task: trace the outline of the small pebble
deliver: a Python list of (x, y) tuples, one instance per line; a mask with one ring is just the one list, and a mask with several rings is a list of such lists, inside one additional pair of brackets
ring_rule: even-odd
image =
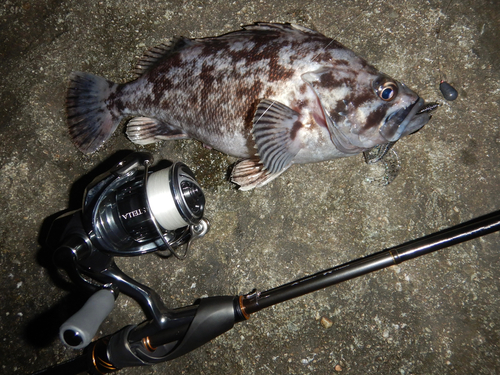
[(340, 372), (342, 371), (342, 367), (338, 364), (337, 364), (334, 369), (336, 370), (334, 371)]
[(458, 94), (457, 90), (448, 83), (444, 81), (440, 81), (440, 90), (443, 96), (446, 100), (451, 101), (455, 100), (457, 98)]
[(325, 317), (321, 317), (321, 318), (320, 322), (323, 327), (327, 329), (331, 327), (332, 327), (333, 323), (331, 320)]

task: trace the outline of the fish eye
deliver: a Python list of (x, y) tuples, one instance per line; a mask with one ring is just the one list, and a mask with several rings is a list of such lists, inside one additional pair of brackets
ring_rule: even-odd
[(387, 81), (389, 82), (384, 82), (379, 84), (376, 88), (376, 92), (380, 99), (384, 100), (385, 101), (391, 101), (396, 96), (398, 92), (398, 88), (396, 84), (393, 82)]

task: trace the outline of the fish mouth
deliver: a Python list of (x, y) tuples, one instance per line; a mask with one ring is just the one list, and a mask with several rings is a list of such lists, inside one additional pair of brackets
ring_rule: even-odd
[(418, 99), (412, 104), (395, 112), (388, 117), (385, 122), (380, 128), (379, 132), (384, 139), (389, 142), (395, 142), (404, 136), (418, 131), (431, 119), (431, 112), (435, 110), (439, 105), (438, 103), (425, 103), (422, 98), (418, 97)]

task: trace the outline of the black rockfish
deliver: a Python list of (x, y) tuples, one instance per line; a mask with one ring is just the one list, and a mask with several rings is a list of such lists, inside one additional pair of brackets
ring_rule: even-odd
[(406, 86), (382, 73), (339, 43), (315, 31), (295, 25), (259, 23), (218, 37), (198, 39), (180, 38), (147, 51), (136, 68), (137, 80), (124, 84), (116, 84), (91, 74), (76, 72), (71, 74), (66, 104), (70, 134), (77, 147), (85, 153), (92, 153), (105, 142), (123, 119), (131, 118), (127, 126), (127, 136), (134, 143), (145, 144), (157, 141), (194, 138), (215, 149), (242, 159), (234, 167), (231, 178), (243, 191), (264, 185), (281, 174), (294, 163), (318, 162), (361, 153), (381, 145), (385, 151), (400, 138), (418, 130), (427, 123), (436, 104), (428, 104)]

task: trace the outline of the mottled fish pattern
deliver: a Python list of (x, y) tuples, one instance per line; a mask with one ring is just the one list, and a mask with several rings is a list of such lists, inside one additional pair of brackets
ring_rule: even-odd
[(196, 139), (208, 146), (241, 159), (233, 168), (231, 178), (243, 191), (264, 185), (281, 174), (293, 164), (316, 162), (357, 154), (385, 145), (387, 149), (400, 138), (418, 130), (428, 122), (434, 104), (426, 104), (419, 96), (404, 85), (380, 72), (343, 45), (315, 31), (291, 24), (258, 23), (218, 37), (198, 39), (178, 38), (147, 51), (136, 67), (137, 79), (125, 84), (117, 84), (87, 73), (75, 72), (71, 74), (66, 103), (70, 134), (77, 147), (84, 153), (94, 152), (108, 139), (123, 119), (129, 119), (126, 132), (129, 139), (136, 144), (146, 144), (163, 140)]

